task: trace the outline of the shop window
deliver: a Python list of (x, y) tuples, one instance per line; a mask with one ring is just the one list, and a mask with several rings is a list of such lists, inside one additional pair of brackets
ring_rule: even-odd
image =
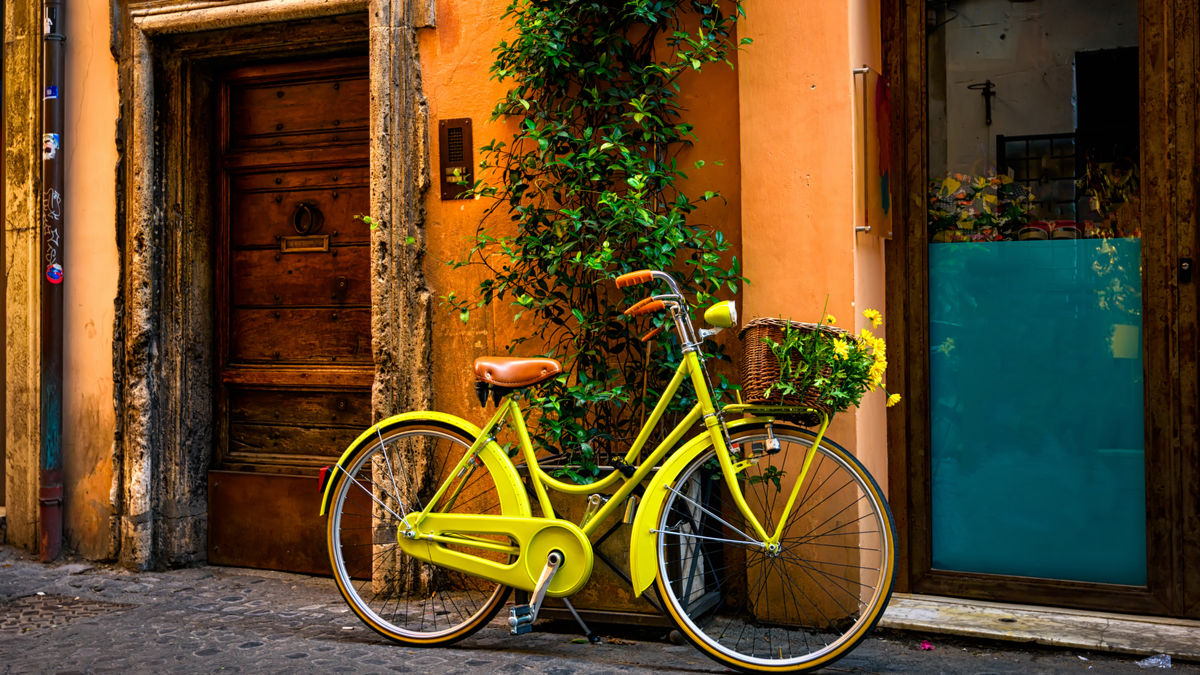
[(928, 3), (933, 15), (927, 35), (929, 308), (930, 484), (933, 569), (1135, 585), (1146, 584), (1146, 532), (1138, 118), (1138, 3), (1134, 0), (966, 0)]

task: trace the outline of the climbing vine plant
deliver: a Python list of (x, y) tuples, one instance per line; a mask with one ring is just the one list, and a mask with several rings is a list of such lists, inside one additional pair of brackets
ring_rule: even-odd
[[(496, 303), (512, 303), (518, 319), (532, 314), (532, 331), (509, 344), (511, 354), (527, 341), (564, 363), (564, 375), (542, 387), (530, 398), (538, 449), (569, 453), (563, 473), (580, 482), (591, 482), (608, 452), (623, 452), (678, 365), (679, 345), (671, 330), (643, 343), (621, 310), (649, 290), (646, 285), (619, 292), (610, 280), (620, 273), (642, 269), (673, 270), (690, 299), (707, 306), (722, 289), (735, 294), (742, 282), (737, 259), (726, 255), (731, 243), (716, 229), (689, 220), (700, 202), (721, 198), (718, 192), (685, 195), (679, 183), (688, 176), (677, 161), (679, 152), (696, 140), (692, 124), (683, 121), (683, 75), (710, 67), (732, 67), (736, 22), (743, 14), (741, 1), (671, 0), (513, 0), (503, 19), (514, 22), (511, 38), (496, 46), (492, 77), (511, 86), (493, 110), (493, 119), (515, 123), (516, 131), (509, 141), (494, 140), (482, 148), (481, 179), (461, 183), (470, 196), (493, 200), (467, 252), (451, 265), (484, 265), (489, 271), (470, 298), (451, 293), (442, 299), (466, 323), (472, 310)], [(681, 395), (675, 402), (676, 412), (693, 404)], [(670, 319), (664, 315), (650, 320), (660, 327)], [(705, 161), (695, 161), (686, 170), (701, 169)], [(730, 387), (722, 377), (718, 390)]]

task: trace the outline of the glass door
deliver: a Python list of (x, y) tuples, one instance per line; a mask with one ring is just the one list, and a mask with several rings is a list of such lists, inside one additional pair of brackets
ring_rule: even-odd
[(1015, 3), (1008, 0), (969, 0), (942, 5), (937, 26), (928, 36), (929, 186), (928, 226), (931, 536), (933, 569), (1142, 586), (1146, 584), (1146, 530), (1138, 100), (1138, 0)]
[(1167, 7), (1139, 7), (1139, 0), (933, 0), (923, 3), (891, 2), (891, 74), (899, 83), (897, 144), (904, 147), (904, 190), (925, 199), (904, 206), (887, 274), (904, 277), (887, 301), (904, 313), (902, 364), (908, 405), (889, 429), (892, 502), (901, 506), (909, 589), (914, 592), (1157, 614), (1182, 613), (1179, 501), (1177, 394), (1169, 385), (1175, 356), (1177, 218), (1170, 210), (1168, 131), (1175, 124), (1158, 101), (1170, 98), (1170, 77), (1162, 68)]

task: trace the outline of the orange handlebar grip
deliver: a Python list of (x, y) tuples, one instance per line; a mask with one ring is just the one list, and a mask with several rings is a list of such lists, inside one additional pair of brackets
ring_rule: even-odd
[(617, 288), (624, 288), (645, 283), (652, 280), (652, 270), (641, 270), (632, 272), (619, 276), (615, 281)]
[(665, 306), (664, 302), (660, 300), (654, 300), (647, 298), (627, 310), (625, 314), (629, 316), (639, 316), (663, 310)]
[(648, 332), (640, 338), (640, 341), (644, 343), (656, 337), (664, 331), (666, 327), (665, 326), (661, 326)]
[(648, 297), (639, 301), (625, 310), (623, 313), (627, 316), (636, 316), (635, 312), (647, 304), (653, 301), (653, 297)]

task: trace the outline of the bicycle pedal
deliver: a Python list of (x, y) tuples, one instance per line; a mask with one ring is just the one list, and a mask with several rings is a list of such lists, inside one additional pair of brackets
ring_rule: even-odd
[(515, 605), (510, 608), (510, 615), (508, 621), (512, 635), (520, 635), (532, 632), (533, 628), (534, 614), (532, 608), (528, 603), (524, 605)]
[(551, 551), (547, 557), (546, 565), (533, 591), (528, 604), (514, 605), (510, 610), (510, 615), (508, 621), (513, 635), (519, 635), (531, 632), (545, 597), (546, 592), (563, 560), (562, 554), (557, 551)]

